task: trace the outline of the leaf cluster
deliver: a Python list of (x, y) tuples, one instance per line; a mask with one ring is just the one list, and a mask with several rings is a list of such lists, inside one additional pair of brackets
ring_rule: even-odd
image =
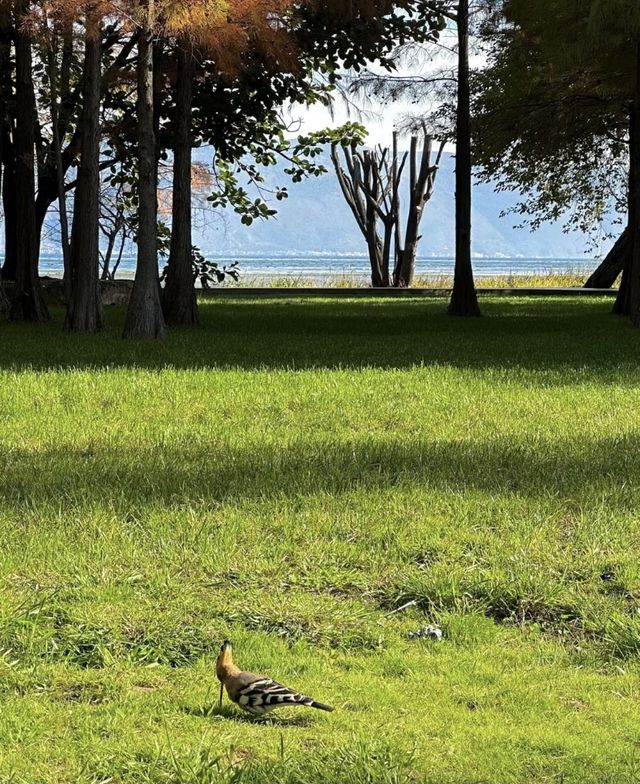
[(634, 85), (634, 58), (637, 34), (632, 23), (632, 3), (615, 0), (619, 15), (612, 14), (613, 6), (600, 0), (568, 0), (561, 4), (544, 0), (533, 3), (520, 0), (506, 0), (499, 23), (483, 31), (490, 48), (489, 66), (474, 76), (475, 156), (486, 179), (497, 180), (499, 189), (520, 191), (524, 198), (516, 210), (536, 226), (543, 220), (556, 220), (564, 215), (568, 225), (587, 230), (597, 225), (611, 209), (624, 209), (626, 148), (629, 104)]

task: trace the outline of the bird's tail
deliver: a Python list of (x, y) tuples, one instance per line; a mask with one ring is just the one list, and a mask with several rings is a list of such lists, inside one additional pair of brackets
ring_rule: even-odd
[(330, 712), (334, 711), (334, 707), (315, 701), (311, 701), (309, 707), (319, 709), (325, 711)]

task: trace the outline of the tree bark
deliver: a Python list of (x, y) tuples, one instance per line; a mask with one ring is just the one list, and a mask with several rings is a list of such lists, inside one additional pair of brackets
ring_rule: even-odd
[(471, 260), (471, 233), (472, 173), (469, 69), (469, 0), (459, 0), (457, 14), (458, 50), (458, 73), (456, 165), (456, 255), (452, 296), (448, 310), (451, 315), (464, 316), (480, 316)]
[(195, 289), (192, 258), (191, 193), (191, 167), (192, 143), (191, 126), (193, 71), (193, 50), (186, 42), (177, 52), (177, 71), (175, 93), (175, 113), (172, 210), (172, 224), (170, 248), (166, 279), (163, 294), (163, 311), (168, 324), (195, 326), (199, 321)]
[(147, 0), (146, 19), (138, 41), (137, 85), (138, 145), (138, 214), (137, 265), (133, 288), (127, 312), (123, 336), (127, 339), (151, 339), (164, 337), (166, 330), (162, 309), (157, 257), (157, 184), (155, 158), (154, 112), (153, 103), (153, 40), (154, 0)]
[(43, 321), (48, 319), (48, 311), (42, 295), (38, 274), (38, 257), (39, 251), (36, 235), (35, 194), (35, 159), (34, 155), (36, 106), (33, 81), (31, 43), (27, 32), (23, 29), (21, 17), (27, 5), (20, 0), (16, 2), (15, 51), (16, 73), (16, 133), (15, 138), (16, 170), (16, 198), (17, 216), (16, 283), (10, 310), (10, 318), (14, 320), (24, 320)]
[(4, 260), (2, 268), (2, 278), (6, 280), (15, 281), (17, 268), (17, 215), (16, 192), (15, 151), (6, 126), (2, 131), (3, 138), (2, 153), (3, 167), (2, 190), (2, 196), (4, 219)]
[(377, 174), (377, 165), (372, 151), (366, 150), (363, 156), (363, 171), (362, 176), (365, 191), (370, 195), (366, 200), (365, 223), (367, 228), (366, 236), (372, 271), (372, 286), (386, 288), (390, 285), (389, 266), (389, 259), (391, 246), (389, 233), (385, 230), (384, 240), (380, 238), (377, 228), (378, 213), (375, 205), (379, 202), (380, 190), (380, 184)]
[(4, 218), (4, 258), (0, 274), (3, 279), (15, 281), (17, 261), (16, 257), (17, 247), (16, 229), (17, 223), (15, 196), (15, 153), (11, 131), (10, 107), (14, 100), (12, 85), (12, 71), (10, 54), (13, 35), (11, 27), (7, 25), (0, 28), (0, 167), (2, 171), (2, 198)]
[(611, 288), (615, 283), (628, 261), (631, 251), (630, 229), (627, 227), (599, 266), (588, 279), (584, 285), (585, 288)]
[[(395, 197), (397, 202), (396, 209), (396, 255), (394, 273), (394, 286), (400, 288), (407, 288), (411, 286), (415, 271), (415, 259), (417, 251), (418, 231), (422, 208), (418, 216), (414, 211), (415, 192), (417, 184), (417, 137), (411, 136), (409, 159), (410, 164), (409, 183), (409, 201), (406, 231), (404, 242), (401, 241), (400, 223), (401, 219), (399, 204), (399, 183), (394, 182)], [(394, 173), (397, 167), (397, 136), (394, 132), (393, 149)]]
[(8, 34), (8, 30), (4, 26), (0, 26), (0, 194), (2, 191), (2, 178), (4, 158), (4, 144), (5, 138), (4, 131), (5, 121), (7, 113), (7, 105), (10, 92), (10, 87), (7, 83), (7, 76), (10, 70), (10, 44), (11, 40)]
[(623, 273), (619, 292), (614, 307), (614, 313), (630, 317), (631, 323), (635, 326), (640, 326), (640, 41), (636, 45), (636, 80), (634, 97), (630, 111), (629, 134), (629, 175), (628, 198), (628, 226), (631, 248)]
[(104, 324), (99, 278), (99, 270), (100, 124), (101, 52), (100, 21), (88, 13), (85, 34), (85, 51), (83, 75), (83, 108), (81, 117), (82, 131), (81, 150), (74, 201), (74, 210), (71, 249), (71, 292), (64, 326), (66, 330), (77, 332), (95, 332), (103, 328)]
[(71, 264), (68, 221), (66, 203), (65, 180), (65, 174), (63, 169), (59, 117), (57, 66), (56, 60), (57, 50), (57, 38), (55, 26), (54, 21), (48, 53), (47, 63), (50, 91), (50, 107), (52, 131), (53, 152), (55, 160), (57, 180), (57, 191), (59, 210), (59, 219), (64, 272), (63, 279), (65, 302), (69, 302), (71, 294)]
[[(398, 204), (395, 210), (396, 216), (396, 260), (394, 272), (394, 286), (399, 287), (410, 287), (413, 283), (418, 246), (421, 238), (420, 227), (426, 205), (432, 196), (439, 164), (445, 143), (441, 143), (433, 166), (431, 163), (433, 144), (432, 138), (424, 133), (422, 155), (418, 166), (418, 137), (412, 137), (410, 149), (409, 200), (404, 242), (401, 235), (400, 222), (399, 196), (395, 196)], [(397, 144), (394, 133), (394, 172), (396, 167), (395, 161), (397, 157)], [(396, 190), (399, 184), (394, 184)]]

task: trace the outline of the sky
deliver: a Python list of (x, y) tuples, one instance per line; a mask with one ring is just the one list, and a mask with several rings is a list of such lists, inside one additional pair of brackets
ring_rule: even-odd
[(401, 105), (395, 105), (391, 107), (369, 107), (365, 114), (359, 116), (355, 110), (350, 112), (343, 106), (338, 104), (332, 116), (327, 108), (319, 105), (308, 108), (296, 107), (291, 110), (291, 116), (301, 121), (300, 129), (295, 133), (308, 133), (328, 127), (335, 127), (350, 121), (360, 122), (368, 129), (369, 133), (367, 144), (372, 146), (382, 144), (386, 146), (390, 145), (395, 120), (401, 113)]
[[(399, 101), (386, 105), (376, 104), (373, 100), (357, 98), (350, 112), (341, 98), (336, 96), (333, 117), (329, 110), (320, 105), (309, 107), (294, 106), (289, 112), (291, 117), (301, 120), (300, 126), (294, 125), (293, 134), (308, 133), (328, 127), (336, 127), (348, 121), (358, 121), (370, 131), (367, 144), (371, 146), (379, 145), (390, 146), (395, 123), (404, 116), (416, 114), (416, 106), (409, 101)], [(426, 76), (442, 70), (449, 70), (455, 62), (455, 57), (449, 49), (441, 50), (427, 48), (418, 50), (419, 54), (405, 58), (399, 65), (395, 75), (410, 76)], [(445, 47), (451, 47), (455, 43), (450, 33), (444, 33), (441, 40)], [(473, 67), (478, 67), (485, 59), (481, 57), (473, 57), (472, 62)], [(427, 114), (434, 106), (422, 105), (418, 108)], [(372, 71), (380, 73), (380, 68), (371, 64), (367, 67)]]

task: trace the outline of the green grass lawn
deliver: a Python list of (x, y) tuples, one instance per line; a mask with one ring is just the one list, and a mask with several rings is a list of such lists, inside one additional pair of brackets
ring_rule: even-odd
[[(176, 332), (159, 345), (121, 342), (122, 312), (109, 311), (110, 330), (98, 336), (65, 336), (60, 311), (49, 325), (0, 324), (0, 783), (171, 782), (462, 784), (610, 784), (640, 780), (640, 333), (609, 314), (610, 300), (484, 300), (485, 319), (450, 320), (441, 301), (228, 301), (203, 305), (203, 328)], [(227, 702), (219, 713), (213, 661), (223, 638), (232, 638), (240, 666), (266, 673), (336, 706), (335, 713), (288, 710), (269, 722), (252, 720)], [(444, 641), (410, 640), (408, 634), (432, 622), (444, 629)]]

